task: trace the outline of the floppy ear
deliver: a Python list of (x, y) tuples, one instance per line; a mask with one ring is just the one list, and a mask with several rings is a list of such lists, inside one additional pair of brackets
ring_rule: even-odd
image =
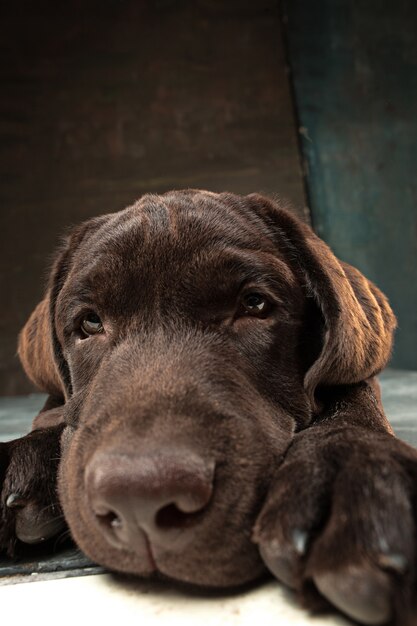
[(316, 236), (310, 228), (274, 202), (255, 193), (247, 197), (252, 205), (267, 223), (276, 236), (277, 245), (283, 252), (295, 272), (300, 275), (307, 295), (314, 298), (324, 318), (325, 330), (321, 352), (305, 374), (304, 385), (314, 408), (315, 406), (315, 392), (318, 386), (340, 385), (356, 383), (375, 375), (385, 367), (391, 354), (396, 320), (387, 299), (378, 288), (353, 267), (337, 259), (326, 244)]
[(43, 299), (35, 308), (19, 335), (18, 346), (18, 354), (26, 374), (31, 381), (41, 390), (55, 397), (65, 397), (65, 389), (60, 377), (55, 361), (53, 353), (52, 340), (49, 312), (50, 304), (50, 295), (48, 291)]
[(18, 343), (18, 354), (24, 369), (29, 378), (38, 388), (55, 397), (67, 399), (71, 394), (71, 388), (70, 373), (55, 331), (55, 304), (72, 264), (72, 260), (75, 252), (86, 236), (97, 229), (107, 216), (103, 216), (86, 222), (75, 228), (65, 240), (56, 257), (51, 270), (45, 295), (43, 299), (34, 310), (20, 333)]

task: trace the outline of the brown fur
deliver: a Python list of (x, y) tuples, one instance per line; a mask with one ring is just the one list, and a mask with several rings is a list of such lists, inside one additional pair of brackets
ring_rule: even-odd
[(54, 396), (61, 397), (64, 395), (64, 388), (56, 366), (53, 353), (52, 338), (50, 330), (50, 320), (49, 316), (50, 300), (48, 293), (45, 298), (39, 303), (31, 315), (21, 332), (19, 337), (18, 352), (21, 361), (26, 373), (32, 382), (41, 390), (48, 390), (48, 393)]
[[(47, 292), (20, 335), (19, 353), (29, 377), (53, 398), (36, 419), (31, 437), (62, 437), (59, 471), (59, 505), (50, 493), (55, 479), (28, 494), (31, 474), (54, 474), (40, 454), (16, 476), (20, 448), (41, 449), (26, 437), (0, 449), (4, 468), (1, 542), (10, 548), (15, 540), (14, 529), (24, 515), (26, 528), (31, 519), (25, 506), (13, 510), (5, 504), (11, 490), (24, 492), (27, 500), (45, 502), (45, 495), (62, 509), (75, 541), (90, 557), (112, 569), (148, 576), (152, 573), (200, 585), (232, 586), (256, 579), (268, 568), (312, 605), (325, 599), (363, 623), (405, 622), (413, 613), (415, 546), (415, 486), (417, 453), (394, 438), (382, 407), (375, 375), (386, 365), (391, 352), (395, 319), (385, 296), (353, 267), (337, 260), (328, 247), (290, 213), (271, 200), (255, 194), (246, 197), (192, 190), (145, 196), (127, 210), (92, 220), (75, 229), (58, 254)], [(264, 293), (272, 305), (267, 315), (260, 318), (241, 313), (243, 290)], [(88, 309), (100, 314), (106, 333), (86, 338), (80, 337), (79, 320)], [(102, 511), (121, 512), (122, 524), (116, 532)], [(38, 508), (33, 515), (33, 533), (44, 531)], [(148, 520), (158, 498), (158, 517)]]

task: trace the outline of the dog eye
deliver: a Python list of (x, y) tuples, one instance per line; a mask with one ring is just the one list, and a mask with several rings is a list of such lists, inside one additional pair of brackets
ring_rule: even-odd
[(270, 311), (271, 306), (269, 301), (263, 294), (255, 292), (251, 292), (244, 295), (241, 301), (241, 305), (239, 313), (242, 315), (260, 317), (265, 317)]
[(82, 318), (80, 327), (82, 332), (85, 336), (89, 336), (97, 334), (103, 332), (103, 326), (101, 321), (98, 315), (92, 312), (86, 315)]

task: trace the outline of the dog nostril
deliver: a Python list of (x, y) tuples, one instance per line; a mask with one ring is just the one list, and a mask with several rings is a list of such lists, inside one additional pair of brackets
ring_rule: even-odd
[(122, 520), (114, 511), (109, 511), (108, 513), (100, 514), (96, 514), (96, 516), (100, 522), (104, 525), (113, 529), (119, 529), (122, 525)]
[(202, 511), (198, 511), (194, 513), (181, 511), (174, 503), (172, 503), (160, 509), (156, 514), (155, 521), (156, 526), (162, 529), (179, 528), (183, 528), (191, 525), (197, 516)]

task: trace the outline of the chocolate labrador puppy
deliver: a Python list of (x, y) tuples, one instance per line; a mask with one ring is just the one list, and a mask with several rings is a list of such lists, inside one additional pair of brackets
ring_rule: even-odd
[(394, 437), (382, 407), (375, 375), (388, 363), (396, 320), (384, 295), (355, 269), (339, 260), (313, 232), (278, 204), (262, 196), (188, 190), (145, 196), (124, 211), (91, 219), (73, 230), (56, 257), (45, 297), (36, 308), (20, 335), (19, 354), (29, 378), (50, 397), (28, 436), (2, 446), (1, 546), (11, 552), (16, 539), (33, 544), (59, 532), (64, 517), (78, 546), (95, 561), (113, 570), (145, 576), (158, 575), (203, 586), (232, 587), (259, 578), (267, 569), (311, 603), (323, 599), (363, 624), (410, 623), (415, 617), (417, 452)]

